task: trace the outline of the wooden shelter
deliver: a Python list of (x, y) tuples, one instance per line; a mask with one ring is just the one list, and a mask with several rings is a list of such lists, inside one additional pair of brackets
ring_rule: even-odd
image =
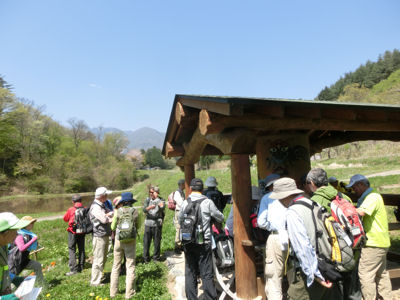
[[(251, 184), (249, 155), (257, 155), (258, 179), (264, 178), (272, 172), (278, 172), (298, 180), (310, 170), (310, 157), (325, 148), (362, 140), (379, 140), (400, 141), (400, 106), (352, 104), (345, 103), (263, 98), (220, 97), (187, 95), (176, 95), (173, 104), (162, 152), (165, 157), (180, 157), (176, 164), (184, 170), (186, 187), (195, 176), (194, 164), (204, 155), (231, 155), (232, 196), (234, 204), (235, 258), (236, 288), (237, 296), (242, 299), (251, 299), (257, 296), (256, 274), (253, 247), (249, 247), (250, 235), (249, 217), (251, 205)], [(388, 197), (391, 205), (399, 203), (396, 197)]]

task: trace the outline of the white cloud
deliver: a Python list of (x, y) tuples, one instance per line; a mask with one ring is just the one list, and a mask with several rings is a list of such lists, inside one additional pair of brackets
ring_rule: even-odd
[(94, 88), (102, 88), (102, 86), (95, 83), (91, 83), (90, 82), (89, 87)]

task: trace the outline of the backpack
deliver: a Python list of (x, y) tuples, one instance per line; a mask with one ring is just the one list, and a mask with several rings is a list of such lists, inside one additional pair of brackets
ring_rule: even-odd
[(208, 198), (213, 201), (217, 208), (219, 209), (222, 213), (226, 205), (227, 200), (225, 199), (224, 199), (223, 195), (220, 191), (216, 190), (206, 190), (204, 193), (204, 195)]
[[(11, 247), (8, 254), (8, 263), (9, 271), (14, 274), (16, 275), (20, 274), (23, 269), (27, 266), (30, 260), (29, 257), (29, 251), (23, 251), (21, 252), (16, 244), (12, 243), (10, 247)], [(28, 235), (23, 235), (24, 241), (25, 244), (29, 242), (30, 241), (32, 237)]]
[(135, 208), (130, 206), (124, 206), (118, 209), (117, 237), (117, 238), (120, 242), (129, 241), (136, 238), (137, 234), (137, 229), (135, 224), (138, 216), (137, 212)]
[(341, 193), (340, 192), (332, 202), (330, 206), (332, 215), (336, 221), (342, 225), (344, 229), (351, 239), (352, 243), (352, 248), (361, 248), (365, 244), (366, 240), (366, 235), (360, 217), (357, 212), (356, 209), (350, 202), (343, 198)]
[(93, 225), (90, 219), (90, 217), (89, 213), (90, 207), (86, 208), (84, 207), (80, 207), (75, 210), (73, 229), (76, 233), (77, 234), (88, 234), (93, 232)]
[(235, 261), (234, 258), (234, 250), (232, 240), (232, 238), (224, 234), (217, 234), (219, 235), (214, 235), (216, 243), (216, 250), (217, 266), (218, 266), (222, 268), (229, 267), (233, 266)]
[(270, 233), (268, 230), (263, 229), (259, 227), (257, 223), (258, 211), (257, 212), (253, 212), (250, 216), (251, 227), (251, 231), (254, 239), (259, 242), (261, 243), (265, 243), (267, 240)]
[(175, 210), (176, 208), (176, 203), (174, 199), (174, 195), (176, 191), (172, 192), (171, 192), (168, 197), (168, 208), (171, 210)]
[(295, 205), (302, 205), (310, 209), (310, 211), (315, 230), (315, 240), (316, 252), (318, 260), (318, 267), (323, 276), (330, 281), (335, 282), (343, 279), (339, 272), (348, 272), (354, 269), (355, 263), (351, 239), (347, 234), (339, 223), (327, 212), (325, 208), (313, 201), (307, 202), (301, 199), (299, 199), (292, 204)]
[(188, 203), (183, 212), (183, 218), (180, 223), (180, 227), (181, 241), (183, 245), (194, 243), (201, 244), (204, 242), (204, 233), (202, 223), (202, 219), (200, 205), (203, 200), (208, 199), (205, 197), (200, 199), (196, 201), (191, 201), (189, 196), (187, 200)]

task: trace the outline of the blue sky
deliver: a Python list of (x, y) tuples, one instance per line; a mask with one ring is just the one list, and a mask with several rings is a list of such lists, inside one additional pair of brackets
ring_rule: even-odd
[(0, 73), (14, 88), (15, 95), (34, 101), (36, 105), (45, 105), (45, 113), (66, 126), (68, 118), (82, 119), (91, 127), (99, 126), (133, 130), (146, 126), (165, 132), (175, 94), (190, 94), (313, 99), (324, 86), (332, 84), (346, 72), (352, 71), (368, 60), (374, 61), (387, 50), (400, 49), (400, 4), (399, 0), (375, 1), (269, 1), (203, 0), (161, 1), (59, 0), (0, 0)]

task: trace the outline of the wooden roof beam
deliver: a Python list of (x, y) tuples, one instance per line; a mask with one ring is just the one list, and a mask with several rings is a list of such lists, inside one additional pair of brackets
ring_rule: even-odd
[(206, 109), (209, 111), (220, 114), (228, 116), (233, 115), (242, 115), (243, 113), (243, 106), (238, 104), (234, 104), (225, 102), (216, 102), (208, 101), (202, 100), (204, 101), (195, 100), (188, 98), (183, 97), (185, 96), (179, 96), (179, 99), (182, 104), (189, 107), (199, 109)]
[(172, 157), (182, 156), (184, 153), (184, 148), (180, 145), (174, 145), (167, 141), (166, 144), (166, 148), (165, 155), (167, 158)]
[(189, 143), (183, 144), (183, 145), (185, 152), (183, 157), (177, 161), (177, 165), (180, 166), (188, 165), (190, 164), (194, 164), (198, 162), (208, 142), (204, 135), (201, 134), (199, 128), (197, 128), (194, 133)]
[(379, 140), (400, 141), (400, 132), (330, 132), (327, 136), (317, 139), (310, 138), (310, 149), (311, 155), (322, 151), (323, 149), (337, 146), (356, 141)]
[(200, 113), (199, 123), (200, 131), (204, 134), (213, 134), (218, 133), (227, 128), (233, 127), (256, 128), (267, 130), (315, 130), (350, 131), (360, 131), (364, 132), (368, 131), (375, 132), (379, 131), (386, 132), (400, 132), (400, 121), (390, 122), (366, 120), (365, 121), (359, 120), (343, 120), (323, 118), (324, 119), (310, 119), (306, 117), (293, 117), (288, 120), (284, 118), (266, 118), (257, 114), (248, 115), (245, 117), (238, 116), (232, 117), (221, 116), (213, 113), (203, 109)]
[(206, 138), (209, 144), (221, 150), (222, 154), (230, 154), (234, 153), (247, 154), (253, 154), (254, 152), (256, 141), (256, 135), (253, 131), (239, 128), (230, 131), (218, 134), (207, 134)]

